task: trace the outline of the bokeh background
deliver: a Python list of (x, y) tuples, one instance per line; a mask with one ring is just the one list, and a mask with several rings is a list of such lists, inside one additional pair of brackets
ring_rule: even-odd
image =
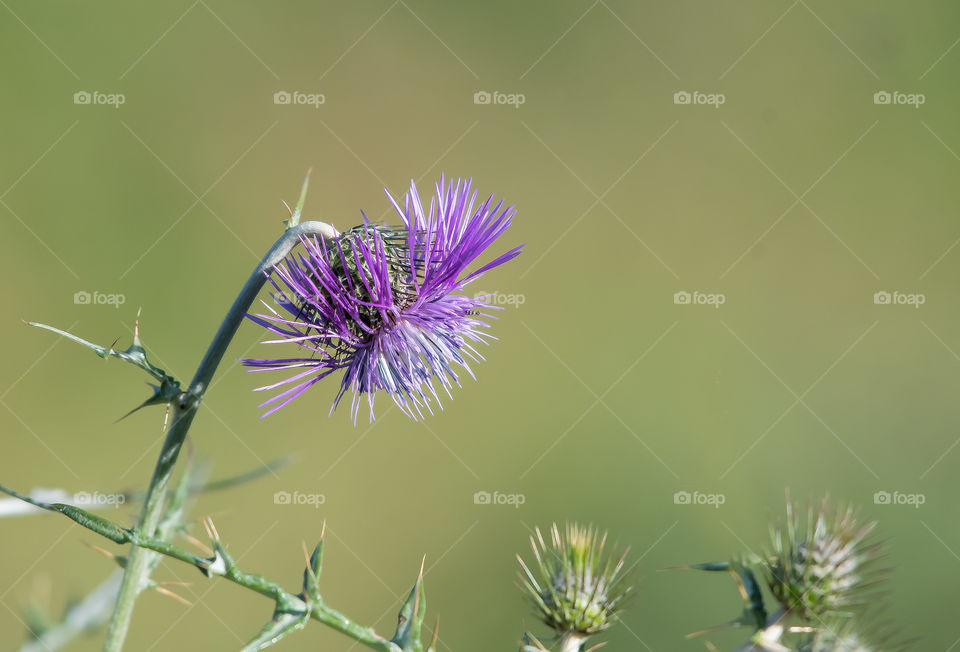
[[(786, 488), (801, 503), (826, 495), (859, 505), (889, 545), (889, 621), (920, 650), (951, 650), (960, 636), (950, 610), (960, 569), (958, 502), (960, 343), (959, 273), (960, 9), (955, 3), (700, 2), (446, 2), (405, 0), (349, 4), (296, 2), (41, 3), (2, 0), (0, 10), (2, 153), (0, 157), (0, 273), (5, 280), (0, 379), (1, 477), (6, 485), (106, 492), (144, 487), (162, 440), (160, 407), (115, 420), (147, 396), (141, 372), (24, 325), (22, 319), (44, 321), (104, 344), (129, 342), (139, 307), (144, 341), (157, 362), (186, 381), (252, 265), (278, 236), (307, 168), (314, 168), (305, 214), (347, 228), (362, 218), (390, 219), (382, 188), (400, 196), (413, 178), (428, 188), (442, 174), (472, 177), (481, 193), (502, 196), (520, 212), (502, 247), (526, 243), (523, 256), (477, 283), (505, 301), (485, 363), (440, 414), (416, 424), (379, 397), (377, 421), (352, 424), (346, 409), (327, 417), (336, 382), (325, 383), (269, 419), (258, 420), (256, 381), (232, 361), (273, 352), (252, 324), (240, 330), (191, 433), (193, 449), (222, 478), (294, 452), (298, 463), (239, 488), (198, 498), (191, 516), (211, 515), (242, 566), (298, 587), (303, 542), (313, 545), (326, 518), (329, 547), (321, 585), (330, 604), (386, 633), (425, 553), (429, 621), (441, 614), (441, 650), (513, 649), (524, 627), (543, 634), (515, 587), (516, 561), (533, 527), (570, 519), (594, 522), (630, 550), (638, 589), (622, 624), (609, 632), (610, 649), (702, 650), (683, 634), (734, 618), (742, 606), (728, 578), (661, 569), (765, 548), (769, 522), (782, 519)], [(111, 562), (84, 546), (98, 539), (52, 514), (0, 520), (0, 630), (7, 650), (23, 641), (26, 605), (43, 603), (55, 614), (110, 573)], [(139, 600), (128, 650), (237, 649), (270, 617), (270, 602), (166, 562), (156, 577), (192, 583), (179, 589), (192, 608), (152, 593)], [(282, 649), (352, 649), (351, 640), (313, 624)], [(277, 491), (324, 495), (323, 506), (274, 504)], [(478, 490), (524, 497), (520, 506), (474, 504)], [(723, 496), (720, 506), (676, 504), (683, 491)], [(923, 497), (920, 507), (875, 503), (876, 492)], [(76, 303), (77, 292), (123, 295), (122, 305)], [(725, 650), (744, 640), (735, 631), (710, 637)], [(97, 650), (103, 632), (94, 632), (72, 649)], [(137, 506), (128, 505), (107, 514), (131, 523)], [(875, 304), (878, 291), (913, 303)], [(291, 92), (291, 104), (275, 103), (276, 92)]]

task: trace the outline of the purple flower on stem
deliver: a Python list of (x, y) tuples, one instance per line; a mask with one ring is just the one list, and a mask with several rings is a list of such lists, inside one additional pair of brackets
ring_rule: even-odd
[(299, 357), (241, 360), (251, 371), (288, 370), (294, 375), (254, 391), (278, 390), (277, 394), (260, 405), (271, 414), (305, 392), (311, 386), (342, 368), (343, 376), (331, 409), (331, 414), (348, 390), (352, 392), (351, 415), (356, 422), (362, 393), (367, 395), (372, 421), (375, 392), (384, 389), (407, 415), (417, 420), (425, 407), (432, 415), (431, 396), (440, 404), (437, 384), (449, 396), (453, 383), (459, 385), (458, 366), (473, 376), (467, 361), (483, 359), (472, 344), (494, 338), (486, 332), (485, 310), (497, 309), (490, 295), (468, 296), (460, 291), (485, 272), (519, 255), (521, 247), (516, 247), (469, 273), (465, 270), (508, 228), (516, 209), (494, 202), (492, 195), (475, 208), (477, 193), (471, 190), (471, 180), (445, 183), (442, 177), (426, 211), (412, 181), (402, 207), (388, 194), (389, 200), (404, 224), (400, 226), (374, 225), (367, 220), (333, 239), (302, 238), (304, 252), (293, 254), (275, 268), (271, 278), (280, 312), (263, 302), (270, 314), (252, 314), (247, 317), (279, 337), (264, 343), (295, 343), (309, 352)]

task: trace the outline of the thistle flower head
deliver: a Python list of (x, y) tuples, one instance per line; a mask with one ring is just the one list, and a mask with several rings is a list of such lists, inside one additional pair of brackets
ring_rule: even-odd
[(868, 618), (858, 617), (855, 621), (848, 618), (835, 617), (817, 624), (815, 631), (797, 644), (797, 652), (880, 652), (905, 652), (916, 647), (918, 641), (908, 641), (901, 639), (895, 630), (891, 627), (888, 619), (881, 616), (880, 612), (874, 610), (866, 614)]
[(413, 182), (401, 205), (387, 195), (402, 224), (389, 226), (364, 222), (332, 239), (303, 238), (303, 251), (276, 265), (271, 278), (279, 311), (264, 303), (269, 313), (248, 316), (276, 336), (266, 343), (293, 343), (302, 348), (296, 357), (241, 360), (251, 371), (284, 370), (293, 375), (256, 391), (279, 391), (261, 405), (267, 415), (288, 404), (315, 383), (340, 370), (344, 370), (331, 412), (349, 390), (352, 394), (351, 413), (355, 422), (362, 395), (367, 395), (372, 421), (375, 392), (385, 390), (405, 413), (415, 419), (423, 416), (423, 408), (432, 413), (431, 402), (460, 382), (458, 367), (473, 376), (467, 360), (483, 359), (473, 345), (493, 338), (485, 332), (488, 311), (496, 309), (490, 295), (468, 296), (461, 291), (485, 272), (519, 255), (519, 246), (468, 273), (467, 268), (509, 228), (515, 210), (493, 201), (493, 195), (478, 204), (470, 180), (445, 183), (442, 177), (425, 208)]
[(591, 635), (603, 631), (618, 620), (623, 601), (630, 590), (623, 571), (626, 552), (619, 559), (605, 554), (606, 533), (601, 534), (591, 526), (568, 524), (562, 532), (555, 523), (551, 528), (549, 542), (545, 541), (539, 527), (531, 539), (531, 546), (536, 562), (532, 569), (518, 556), (521, 567), (521, 587), (532, 601), (544, 623), (561, 634)]
[(875, 648), (866, 642), (859, 635), (852, 631), (837, 632), (829, 629), (821, 629), (813, 636), (809, 642), (801, 644), (798, 648), (799, 652), (874, 652)]
[(873, 562), (880, 549), (880, 544), (867, 541), (876, 523), (862, 525), (857, 522), (857, 515), (851, 507), (833, 510), (825, 499), (816, 516), (811, 508), (808, 513), (805, 532), (800, 530), (799, 519), (788, 499), (786, 531), (780, 529), (773, 532), (773, 554), (765, 565), (766, 578), (772, 593), (785, 612), (806, 620), (820, 620), (830, 614), (839, 613), (861, 603), (864, 591), (873, 586)]

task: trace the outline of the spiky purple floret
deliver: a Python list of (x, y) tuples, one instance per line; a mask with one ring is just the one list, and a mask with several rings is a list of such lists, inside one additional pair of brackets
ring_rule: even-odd
[(387, 193), (404, 226), (391, 227), (371, 224), (364, 215), (364, 223), (339, 235), (335, 240), (302, 238), (303, 253), (292, 254), (274, 269), (270, 279), (280, 311), (263, 302), (270, 314), (252, 314), (248, 317), (279, 337), (264, 343), (296, 343), (310, 353), (298, 358), (242, 359), (250, 371), (294, 370), (290, 377), (255, 391), (282, 390), (259, 406), (271, 414), (305, 392), (310, 386), (341, 369), (345, 371), (331, 409), (331, 414), (348, 390), (352, 392), (351, 415), (356, 422), (361, 394), (367, 394), (372, 421), (375, 392), (386, 390), (404, 412), (416, 420), (425, 408), (432, 414), (431, 396), (440, 404), (437, 383), (449, 396), (453, 383), (460, 384), (456, 366), (473, 375), (466, 359), (483, 359), (472, 344), (494, 338), (485, 332), (484, 309), (497, 309), (488, 295), (470, 297), (461, 292), (465, 286), (489, 270), (519, 255), (518, 246), (468, 274), (466, 270), (509, 226), (515, 211), (490, 197), (475, 208), (476, 191), (471, 191), (471, 180), (457, 180), (445, 185), (442, 177), (426, 211), (412, 181), (402, 207)]

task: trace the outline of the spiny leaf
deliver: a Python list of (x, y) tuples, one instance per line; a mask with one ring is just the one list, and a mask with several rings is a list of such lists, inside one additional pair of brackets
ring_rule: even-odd
[(290, 219), (283, 222), (288, 230), (289, 229), (297, 225), (300, 221), (309, 183), (310, 176), (312, 172), (312, 167), (307, 173), (303, 184), (298, 202), (294, 210), (290, 211), (291, 215)]
[(322, 526), (320, 539), (309, 558), (308, 564), (303, 573), (303, 593), (312, 600), (316, 601), (320, 601), (319, 582), (319, 577), (322, 570), (322, 565), (324, 541), (325, 523)]
[(438, 641), (439, 635), (439, 627), (440, 625), (439, 616), (437, 616), (434, 627), (432, 636), (426, 652), (436, 652), (436, 645)]
[(249, 471), (221, 479), (208, 482), (199, 482), (191, 481), (188, 490), (190, 495), (221, 490), (239, 486), (268, 474), (275, 474), (276, 471), (292, 464), (295, 458), (290, 454), (285, 456), (269, 461)]
[(420, 639), (422, 624), (426, 606), (423, 585), (423, 561), (418, 577), (408, 597), (403, 604), (398, 615), (398, 624), (392, 642), (398, 645), (405, 652), (422, 652), (423, 648)]
[(33, 322), (26, 322), (27, 324), (53, 332), (90, 349), (101, 358), (106, 359), (113, 357), (121, 359), (142, 369), (160, 383), (152, 386), (154, 393), (148, 399), (125, 415), (121, 419), (146, 406), (161, 404), (169, 404), (182, 392), (179, 381), (149, 361), (144, 347), (139, 337), (139, 312), (132, 344), (125, 351), (116, 351), (113, 346), (107, 347), (98, 345), (65, 331), (45, 324)]
[(272, 619), (267, 623), (254, 639), (244, 646), (241, 652), (255, 652), (266, 648), (276, 643), (293, 632), (299, 631), (305, 627), (310, 616), (309, 612), (297, 613), (275, 612)]
[(686, 638), (691, 638), (727, 628), (744, 626), (749, 627), (756, 631), (764, 630), (767, 625), (767, 613), (764, 605), (762, 591), (754, 573), (744, 562), (735, 560), (728, 562), (705, 563), (692, 565), (684, 568), (711, 571), (726, 571), (730, 573), (736, 585), (744, 604), (744, 608), (739, 617), (725, 624), (688, 634)]
[(93, 514), (75, 506), (61, 503), (48, 503), (31, 498), (0, 484), (0, 491), (45, 510), (62, 513), (79, 524), (98, 533), (107, 538), (117, 543), (126, 543), (130, 541), (129, 532), (105, 518)]
[(746, 606), (739, 620), (743, 624), (761, 629), (766, 626), (767, 615), (763, 600), (763, 595), (760, 585), (751, 569), (741, 562), (731, 562), (731, 572)]
[(731, 566), (730, 562), (708, 562), (706, 563), (695, 564), (687, 567), (681, 567), (691, 569), (709, 571), (729, 571)]

